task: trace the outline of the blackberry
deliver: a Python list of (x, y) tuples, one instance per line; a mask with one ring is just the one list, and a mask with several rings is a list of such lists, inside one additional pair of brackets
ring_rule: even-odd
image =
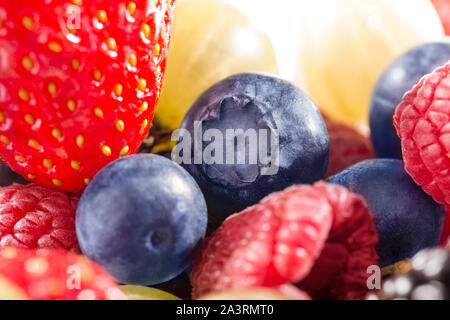
[(410, 272), (403, 274), (398, 274), (391, 277), (384, 281), (382, 288), (378, 293), (368, 297), (369, 300), (450, 300), (450, 249), (430, 249), (419, 252), (411, 261), (412, 269)]

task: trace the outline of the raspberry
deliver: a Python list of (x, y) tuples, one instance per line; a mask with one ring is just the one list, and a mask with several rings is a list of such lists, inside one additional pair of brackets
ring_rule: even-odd
[(230, 289), (242, 289), (261, 286), (266, 287), (277, 287), (291, 283), (296, 284), (314, 298), (362, 298), (366, 292), (366, 279), (364, 276), (368, 266), (378, 263), (375, 248), (377, 237), (371, 214), (362, 198), (339, 186), (320, 182), (312, 186), (295, 186), (269, 196), (256, 205), (230, 217), (213, 235), (204, 242), (194, 261), (191, 279), (194, 298), (208, 293)]
[(342, 188), (328, 185), (322, 184), (317, 187), (326, 197), (333, 210), (333, 216), (334, 222), (326, 243), (309, 276), (299, 283), (299, 287), (307, 292), (315, 299), (344, 299), (348, 300), (363, 299), (367, 292), (367, 267), (378, 263), (378, 258), (375, 247), (378, 239), (374, 224), (372, 220), (372, 216), (363, 198)]
[(63, 249), (78, 253), (80, 252), (75, 231), (75, 212), (79, 198), (77, 195), (57, 191), (35, 185), (29, 185), (25, 186), (17, 185), (0, 188), (0, 248), (9, 247), (16, 247), (32, 249), (43, 248)]
[(13, 248), (9, 247), (0, 251), (0, 290), (5, 288), (6, 292), (0, 291), (0, 296), (16, 296), (19, 292), (21, 297), (36, 300), (106, 300), (125, 299), (125, 295), (111, 278), (101, 267), (82, 256), (76, 255), (66, 251), (43, 249), (33, 250)]
[(439, 245), (445, 246), (450, 240), (450, 210), (447, 206), (446, 211), (446, 218), (443, 230), (440, 241)]
[(348, 126), (335, 123), (328, 119), (324, 119), (326, 124), (330, 140), (330, 155), (328, 168), (326, 176), (329, 177), (340, 172), (354, 164), (368, 159), (375, 158), (375, 154), (370, 139), (354, 129)]
[(394, 117), (394, 123), (402, 143), (402, 151), (406, 170), (411, 175), (415, 182), (423, 188), (425, 192), (432, 196), (434, 200), (440, 203), (450, 204), (450, 115), (450, 63), (439, 68), (429, 75), (424, 77), (411, 91), (407, 93), (396, 110)]

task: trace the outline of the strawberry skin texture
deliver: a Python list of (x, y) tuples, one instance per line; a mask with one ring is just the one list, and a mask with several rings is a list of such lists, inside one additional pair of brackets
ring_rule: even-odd
[(175, 4), (175, 0), (137, 0), (133, 1), (101, 0), (50, 0), (5, 0), (0, 3), (0, 155), (3, 162), (34, 183), (64, 191), (81, 191), (100, 169), (117, 158), (135, 153), (146, 136), (154, 114), (154, 107), (159, 97), (166, 61)]
[(13, 296), (15, 300), (19, 296), (33, 300), (125, 300), (126, 296), (115, 282), (101, 267), (82, 256), (65, 251), (44, 249), (32, 250), (13, 248), (9, 247), (0, 250), (0, 290), (6, 290), (6, 292), (0, 292), (0, 296)]

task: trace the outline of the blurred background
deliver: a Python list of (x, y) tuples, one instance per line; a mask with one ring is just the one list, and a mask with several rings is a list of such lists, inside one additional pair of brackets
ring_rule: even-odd
[[(370, 99), (376, 83), (383, 71), (397, 58), (415, 46), (436, 41), (444, 41), (445, 35), (442, 23), (431, 0), (276, 0), (179, 0), (175, 20), (174, 30), (162, 95), (157, 111), (156, 120), (162, 127), (176, 129), (185, 113), (200, 94), (213, 84), (234, 73), (259, 71), (275, 73), (292, 82), (309, 94), (324, 114), (336, 122), (348, 125), (368, 133)], [(436, 3), (443, 3), (445, 8), (450, 5), (449, 0), (432, 0)]]

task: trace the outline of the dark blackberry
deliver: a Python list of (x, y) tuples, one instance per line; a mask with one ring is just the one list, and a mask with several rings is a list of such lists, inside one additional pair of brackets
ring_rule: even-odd
[(383, 282), (382, 289), (377, 293), (368, 297), (369, 300), (450, 300), (450, 250), (440, 249), (430, 249), (419, 252), (411, 261), (412, 269), (410, 272), (403, 274), (398, 274), (390, 277)]

